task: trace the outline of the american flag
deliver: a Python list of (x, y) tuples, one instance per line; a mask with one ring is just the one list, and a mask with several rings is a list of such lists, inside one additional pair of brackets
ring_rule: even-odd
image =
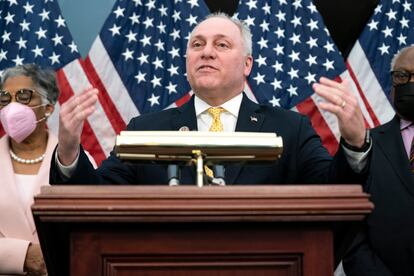
[(74, 60), (80, 57), (75, 44), (66, 26), (65, 20), (62, 17), (58, 4), (50, 0), (43, 1), (37, 0), (28, 1), (16, 0), (9, 0), (7, 1), (0, 1), (0, 71), (8, 67), (30, 63), (36, 63), (44, 67), (48, 67), (57, 70)]
[(404, 0), (381, 0), (358, 40), (354, 46), (347, 60), (347, 65), (354, 81), (356, 85), (355, 86), (360, 94), (364, 96), (364, 105), (367, 111), (367, 116), (365, 116), (369, 121), (370, 126), (375, 126), (389, 121), (394, 116), (394, 111), (389, 100), (391, 89), (390, 71), (391, 69), (390, 65), (393, 57), (401, 48), (409, 46), (414, 43), (414, 22), (413, 1)]
[(85, 67), (89, 78), (99, 90), (99, 104), (102, 114), (95, 114), (96, 119), (100, 118), (100, 124), (105, 131), (98, 135), (103, 155), (108, 155), (113, 146), (115, 135), (124, 129), (131, 118), (145, 113), (158, 111), (170, 107), (180, 105), (189, 99), (190, 87), (186, 80), (185, 63), (185, 52), (190, 32), (195, 25), (210, 13), (204, 1), (192, 0), (153, 0), (143, 1), (139, 0), (125, 1), (119, 0), (115, 4), (100, 33), (94, 42), (85, 62)]
[[(0, 3), (0, 73), (6, 68), (29, 63), (36, 63), (42, 67), (47, 68), (53, 68), (56, 72), (61, 93), (59, 100), (55, 107), (55, 111), (48, 120), (48, 125), (51, 131), (57, 134), (59, 105), (75, 93), (77, 93), (90, 84), (82, 68), (82, 62), (76, 46), (62, 16), (58, 3), (54, 0), (2, 0)], [(89, 123), (87, 121), (83, 137), (83, 142), (90, 141), (92, 131)], [(87, 149), (93, 152), (94, 147), (87, 147)]]
[(321, 76), (339, 80), (346, 69), (344, 60), (331, 38), (319, 12), (311, 0), (297, 0), (293, 1), (283, 0), (278, 1), (264, 0), (242, 0), (235, 15), (249, 26), (253, 34), (253, 55), (255, 62), (251, 73), (248, 79), (248, 90), (252, 90), (252, 95), (260, 103), (295, 110), (308, 115), (314, 127), (322, 139), (324, 144), (332, 154), (336, 151), (338, 143), (339, 133), (335, 117), (330, 114), (319, 109), (316, 103), (321, 100), (313, 91), (311, 87), (312, 83), (317, 82)]
[[(188, 99), (191, 92), (185, 76), (185, 50), (190, 30), (209, 13), (204, 1), (190, 0), (165, 0), (161, 1), (121, 0), (116, 2), (99, 35), (96, 39), (85, 61), (81, 60), (55, 0), (0, 0), (0, 70), (21, 63), (35, 62), (56, 69), (62, 93), (60, 103), (90, 85), (98, 87), (100, 92), (97, 110), (86, 122), (82, 136), (82, 143), (98, 162), (104, 159), (113, 147), (116, 134), (123, 129), (132, 117), (182, 104)], [(317, 81), (321, 75), (339, 80), (345, 77), (355, 80), (354, 91), (360, 102), (367, 124), (371, 127), (389, 120), (394, 113), (387, 98), (389, 94), (389, 66), (391, 58), (398, 48), (413, 44), (413, 13), (410, 1), (395, 0), (381, 1), (345, 64), (330, 36), (317, 9), (310, 0), (248, 0), (241, 0), (235, 16), (247, 22), (253, 33), (253, 51), (255, 62), (245, 90), (250, 98), (258, 102), (295, 110), (310, 116), (312, 123), (331, 153), (335, 153), (338, 143), (339, 133), (335, 116), (318, 109), (316, 103), (321, 100), (311, 90), (311, 83)], [(49, 120), (52, 130), (56, 130), (59, 104), (53, 118)]]
[[(44, 67), (52, 68), (57, 71), (66, 65), (77, 60), (80, 56), (76, 46), (67, 28), (57, 3), (52, 1), (36, 0), (30, 1), (12, 0), (0, 1), (0, 75), (6, 68), (29, 63), (36, 63)], [(52, 121), (56, 121), (56, 116), (53, 115)], [(58, 113), (54, 111), (54, 115)]]

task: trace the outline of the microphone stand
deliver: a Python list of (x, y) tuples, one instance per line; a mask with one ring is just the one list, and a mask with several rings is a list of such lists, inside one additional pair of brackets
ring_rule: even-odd
[(213, 168), (213, 172), (214, 178), (212, 179), (212, 183), (217, 185), (224, 186), (226, 185), (225, 180), (225, 169), (223, 165), (214, 165)]
[(180, 169), (178, 165), (174, 164), (169, 164), (167, 170), (168, 182), (169, 186), (178, 186), (180, 183), (179, 179)]

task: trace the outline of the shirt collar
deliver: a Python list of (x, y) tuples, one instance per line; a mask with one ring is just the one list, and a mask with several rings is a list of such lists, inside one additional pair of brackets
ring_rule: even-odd
[(401, 118), (400, 121), (400, 129), (401, 131), (413, 125), (413, 122), (406, 120)]
[[(238, 115), (243, 97), (243, 93), (241, 93), (221, 105), (220, 106), (224, 108), (226, 111), (230, 113), (236, 117), (238, 117)], [(207, 103), (200, 98), (196, 95), (195, 96), (194, 102), (196, 115), (198, 117), (201, 113), (205, 112), (208, 108), (213, 107)]]

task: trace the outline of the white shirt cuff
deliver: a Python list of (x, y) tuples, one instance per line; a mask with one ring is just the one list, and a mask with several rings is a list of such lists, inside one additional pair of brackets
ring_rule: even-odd
[(78, 163), (79, 155), (79, 150), (77, 156), (73, 162), (73, 163), (67, 166), (63, 165), (60, 161), (58, 157), (58, 151), (56, 150), (55, 154), (55, 158), (57, 166), (61, 174), (61, 175), (64, 179), (65, 180), (69, 179), (73, 174), (75, 171)]
[(368, 159), (369, 152), (371, 151), (372, 145), (372, 139), (371, 137), (371, 142), (369, 147), (367, 151), (363, 152), (356, 152), (349, 149), (342, 145), (342, 147), (345, 153), (345, 156), (350, 166), (353, 170), (354, 172), (359, 173), (366, 167)]

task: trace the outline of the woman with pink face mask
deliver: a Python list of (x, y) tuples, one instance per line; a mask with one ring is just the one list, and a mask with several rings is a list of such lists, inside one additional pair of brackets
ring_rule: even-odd
[(6, 134), (0, 140), (0, 274), (48, 275), (47, 273), (30, 208), (33, 202), (33, 196), (40, 192), (40, 186), (49, 185), (49, 171), (52, 153), (57, 143), (57, 138), (47, 129), (47, 120), (52, 113), (59, 94), (54, 71), (44, 70), (33, 64), (29, 64), (6, 69), (3, 73), (0, 84), (0, 120)]

